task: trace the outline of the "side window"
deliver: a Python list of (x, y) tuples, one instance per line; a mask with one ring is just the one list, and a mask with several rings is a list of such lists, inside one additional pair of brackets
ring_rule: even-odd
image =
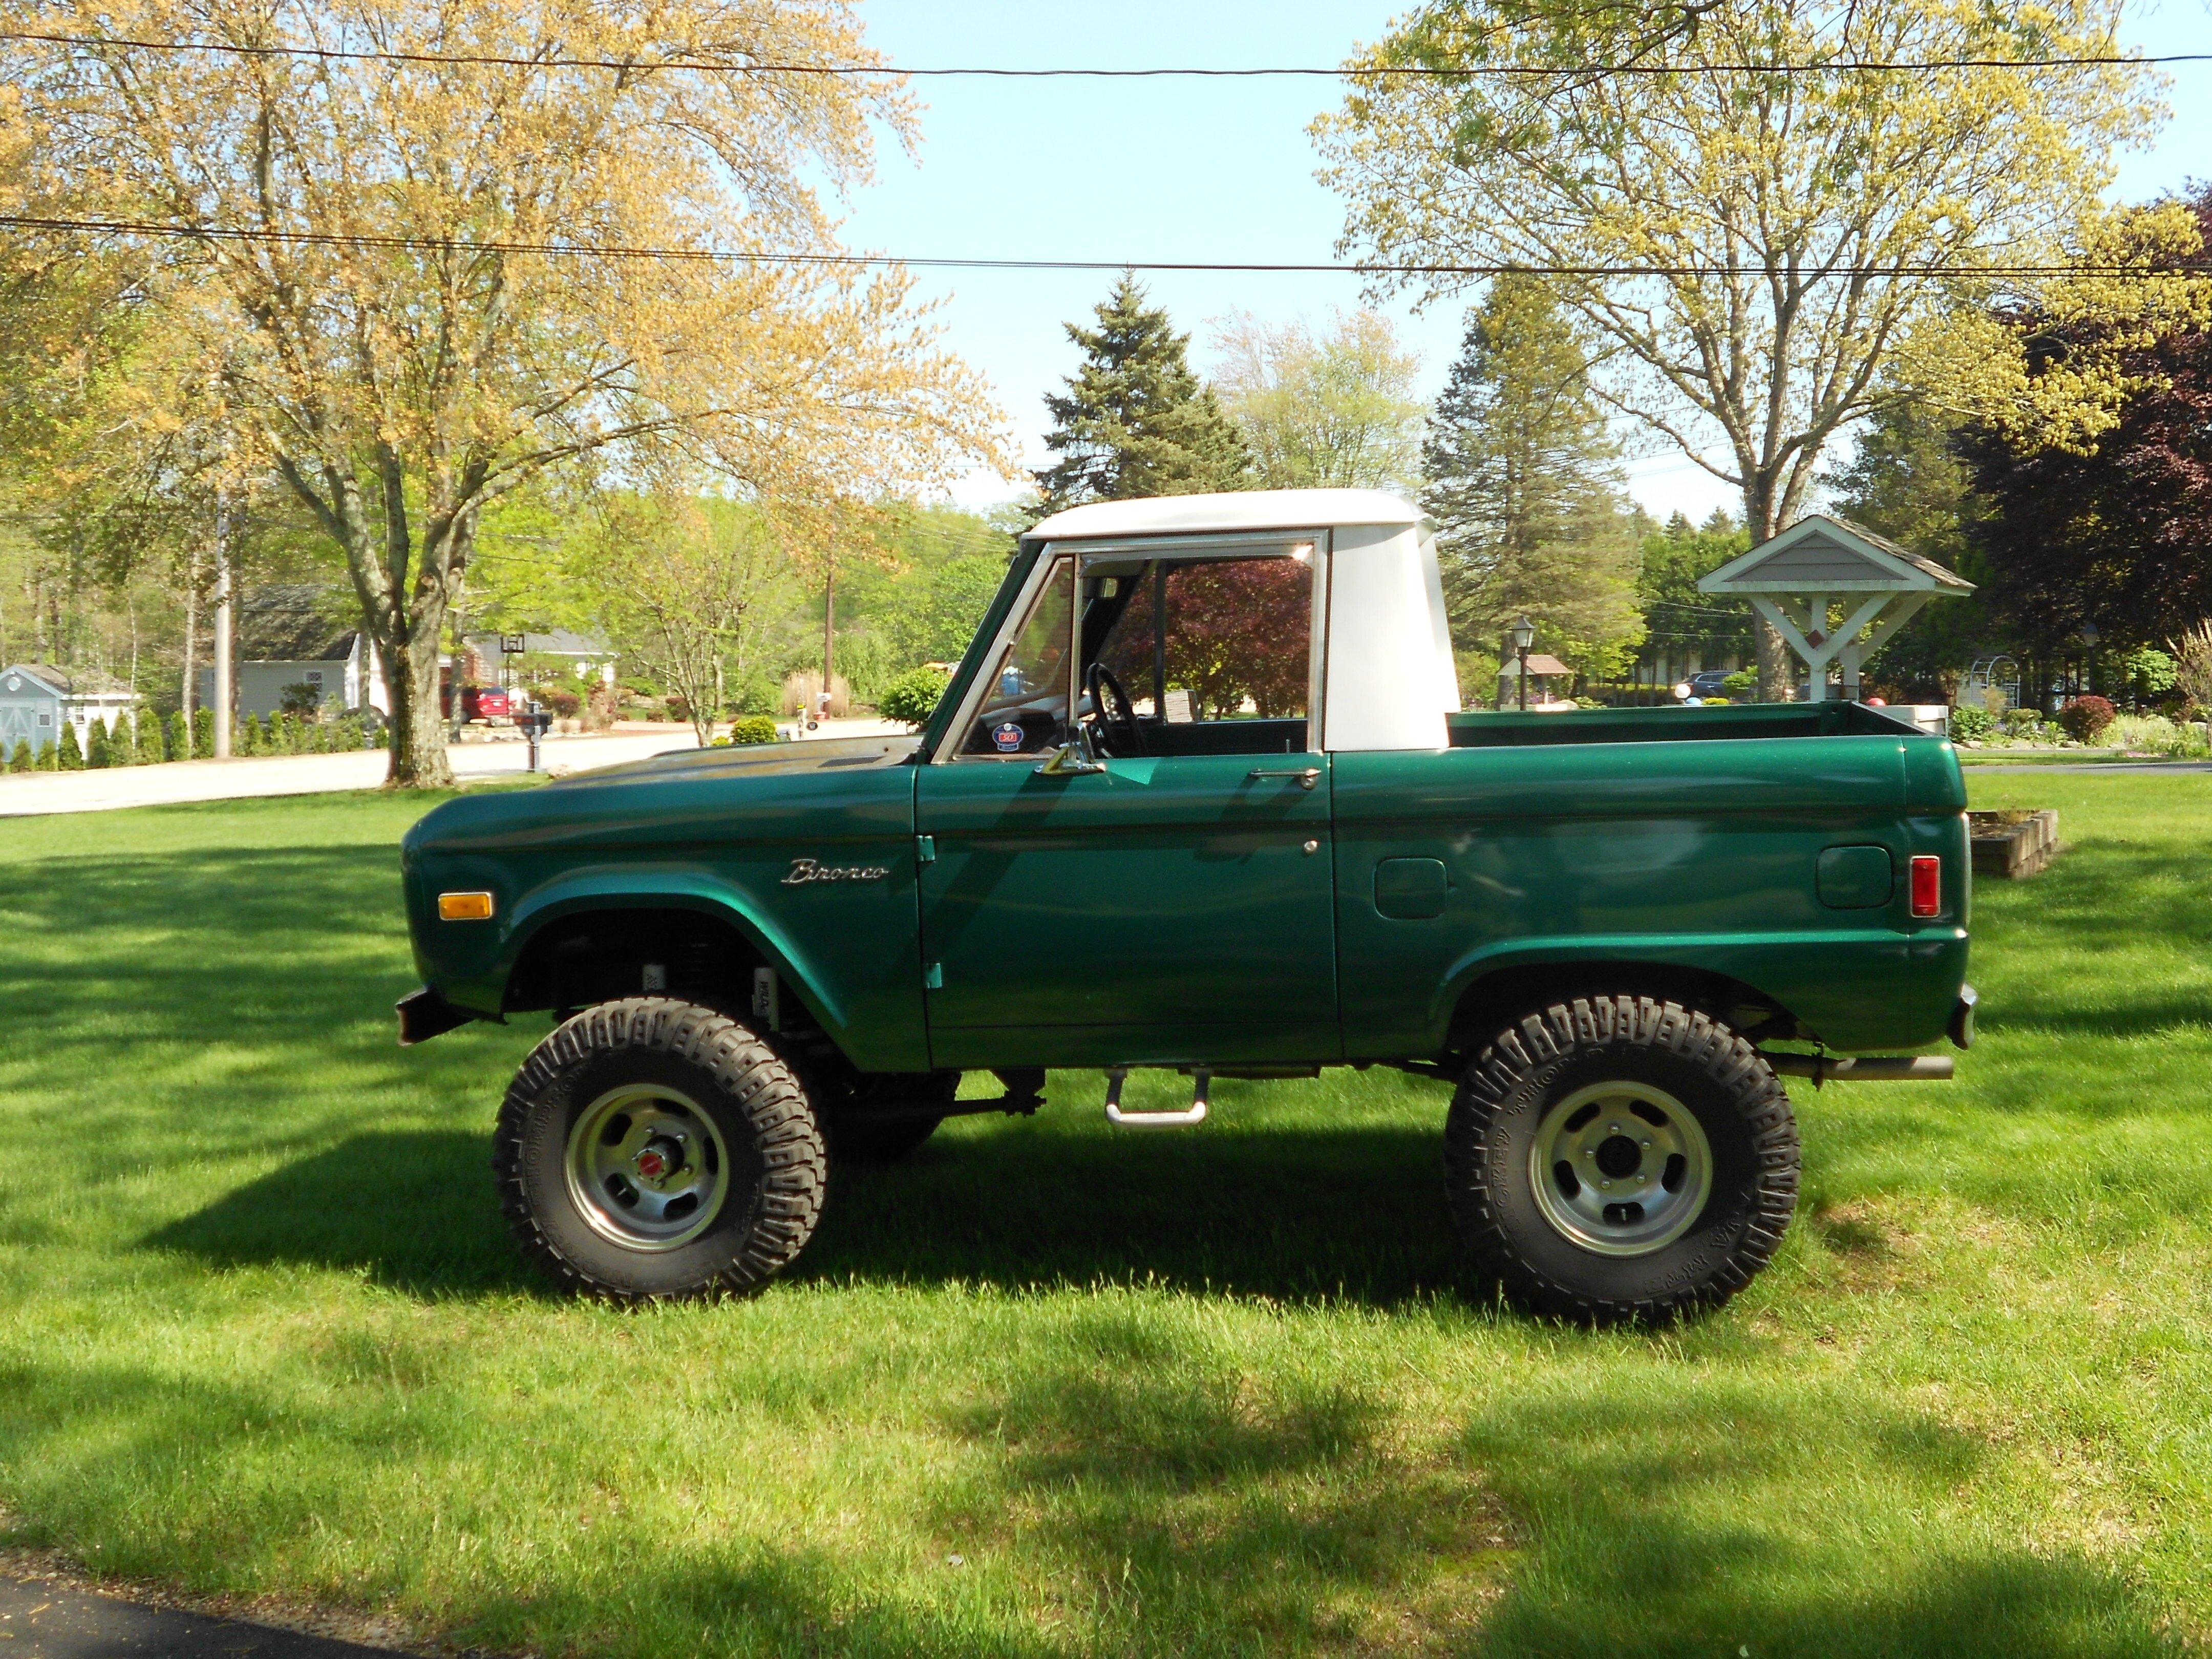
[(1155, 562), (1139, 575), (1120, 578), (1129, 587), (1125, 605), (1097, 647), (1096, 658), (1127, 691), (1139, 725), (1138, 740), (1148, 753), (1292, 753), (1307, 749), (1312, 613), (1312, 560), (1288, 549), (1278, 556)]
[(1017, 635), (992, 670), (980, 711), (961, 749), (962, 757), (1034, 756), (1068, 741), (1069, 657), (1073, 639), (1073, 560), (1056, 559)]

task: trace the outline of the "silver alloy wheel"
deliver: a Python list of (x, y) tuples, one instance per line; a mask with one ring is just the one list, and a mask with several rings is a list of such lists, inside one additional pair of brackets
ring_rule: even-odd
[(658, 1252), (675, 1249), (701, 1235), (715, 1220), (732, 1182), (728, 1152), (713, 1121), (689, 1097), (663, 1085), (625, 1085), (597, 1098), (575, 1118), (568, 1135), (564, 1163), (570, 1196), (592, 1227), (611, 1242), (635, 1250)]
[(1674, 1096), (1643, 1082), (1613, 1079), (1583, 1087), (1552, 1105), (1543, 1115), (1531, 1145), (1529, 1174), (1538, 1206), (1549, 1224), (1574, 1243), (1599, 1255), (1626, 1258), (1653, 1254), (1680, 1237), (1702, 1212), (1713, 1188), (1713, 1160), (1706, 1136), (1694, 1116)]

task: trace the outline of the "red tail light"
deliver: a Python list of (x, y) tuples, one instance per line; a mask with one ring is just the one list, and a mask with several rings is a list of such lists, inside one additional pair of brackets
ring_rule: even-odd
[(1913, 856), (1911, 860), (1911, 915), (1916, 918), (1934, 917), (1941, 914), (1941, 860), (1937, 856)]

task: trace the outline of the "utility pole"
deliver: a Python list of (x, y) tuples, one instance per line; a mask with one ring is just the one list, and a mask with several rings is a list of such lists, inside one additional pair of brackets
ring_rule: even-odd
[(213, 713), (213, 751), (216, 757), (227, 758), (233, 754), (233, 724), (235, 705), (235, 601), (234, 562), (230, 547), (229, 517), (226, 495), (217, 492), (215, 544), (216, 572), (213, 657), (214, 679)]

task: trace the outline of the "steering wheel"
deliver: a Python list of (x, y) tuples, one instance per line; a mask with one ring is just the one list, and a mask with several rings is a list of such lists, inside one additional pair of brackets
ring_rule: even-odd
[(1125, 690), (1103, 661), (1094, 662), (1086, 673), (1085, 684), (1101, 729), (1106, 752), (1126, 757), (1141, 756), (1145, 751), (1143, 726)]

